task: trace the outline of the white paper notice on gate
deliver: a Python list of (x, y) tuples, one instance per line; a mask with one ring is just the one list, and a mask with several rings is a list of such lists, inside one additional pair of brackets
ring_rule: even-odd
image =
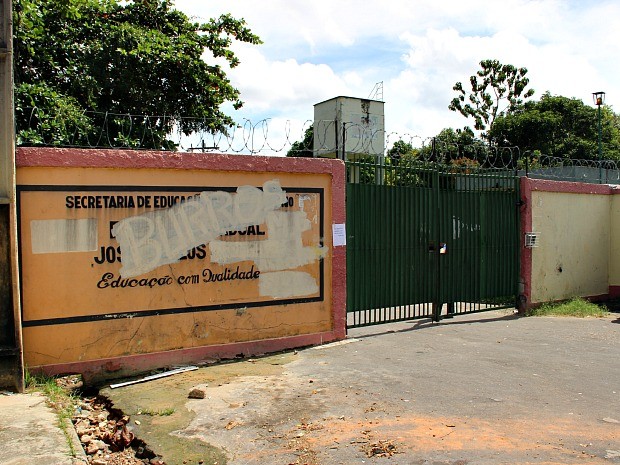
[(334, 247), (339, 246), (346, 246), (346, 229), (345, 224), (332, 224), (333, 244)]

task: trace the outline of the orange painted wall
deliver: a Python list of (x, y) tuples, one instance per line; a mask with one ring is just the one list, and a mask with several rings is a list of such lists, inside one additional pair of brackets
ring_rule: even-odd
[[(123, 375), (157, 366), (242, 353), (250, 354), (344, 338), (344, 248), (332, 246), (332, 224), (344, 223), (344, 167), (336, 160), (308, 160), (202, 154), (36, 149), (19, 149), (17, 172), (25, 364), (51, 372), (84, 372), (93, 377)], [(174, 256), (171, 263), (160, 260), (167, 255)], [(184, 253), (174, 255), (177, 244)], [(235, 229), (226, 228), (228, 220)]]

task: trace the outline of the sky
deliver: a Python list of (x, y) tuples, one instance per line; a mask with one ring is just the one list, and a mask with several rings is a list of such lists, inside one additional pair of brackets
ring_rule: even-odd
[(482, 59), (496, 59), (503, 63), (526, 68), (535, 100), (546, 92), (580, 99), (592, 106), (592, 92), (606, 91), (606, 103), (614, 107), (620, 100), (620, 3), (616, 0), (417, 0), (261, 0), (176, 0), (174, 6), (198, 22), (227, 13), (244, 19), (253, 32), (262, 38), (262, 45), (234, 44), (232, 48), (242, 63), (227, 72), (232, 84), (239, 89), (244, 105), (241, 110), (223, 107), (242, 127), (251, 128), (262, 135), (253, 150), (259, 151), (266, 141), (273, 152), (286, 152), (288, 142), (302, 139), (304, 127), (312, 120), (314, 104), (339, 96), (366, 98), (382, 97), (373, 93), (376, 84), (382, 82), (386, 132), (393, 138), (432, 137), (445, 128), (473, 127), (473, 122), (447, 108), (455, 93), (452, 89), (457, 80), (466, 85)]

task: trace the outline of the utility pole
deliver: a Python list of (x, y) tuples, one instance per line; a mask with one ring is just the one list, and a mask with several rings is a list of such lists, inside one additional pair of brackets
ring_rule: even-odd
[(15, 130), (13, 88), (13, 53), (12, 0), (0, 0), (0, 151), (0, 386), (14, 388), (20, 392), (24, 390), (24, 380), (23, 357), (19, 287), (19, 276), (17, 242), (16, 184), (15, 175)]

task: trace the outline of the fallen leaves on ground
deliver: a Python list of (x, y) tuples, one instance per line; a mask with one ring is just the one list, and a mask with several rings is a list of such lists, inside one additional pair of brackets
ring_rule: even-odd
[(230, 430), (238, 426), (241, 426), (242, 424), (243, 423), (231, 420), (225, 425), (225, 429), (228, 430)]
[(384, 440), (386, 441), (379, 440), (381, 441), (365, 444), (361, 449), (366, 453), (367, 457), (390, 457), (397, 453), (398, 453), (396, 447), (391, 440)]

